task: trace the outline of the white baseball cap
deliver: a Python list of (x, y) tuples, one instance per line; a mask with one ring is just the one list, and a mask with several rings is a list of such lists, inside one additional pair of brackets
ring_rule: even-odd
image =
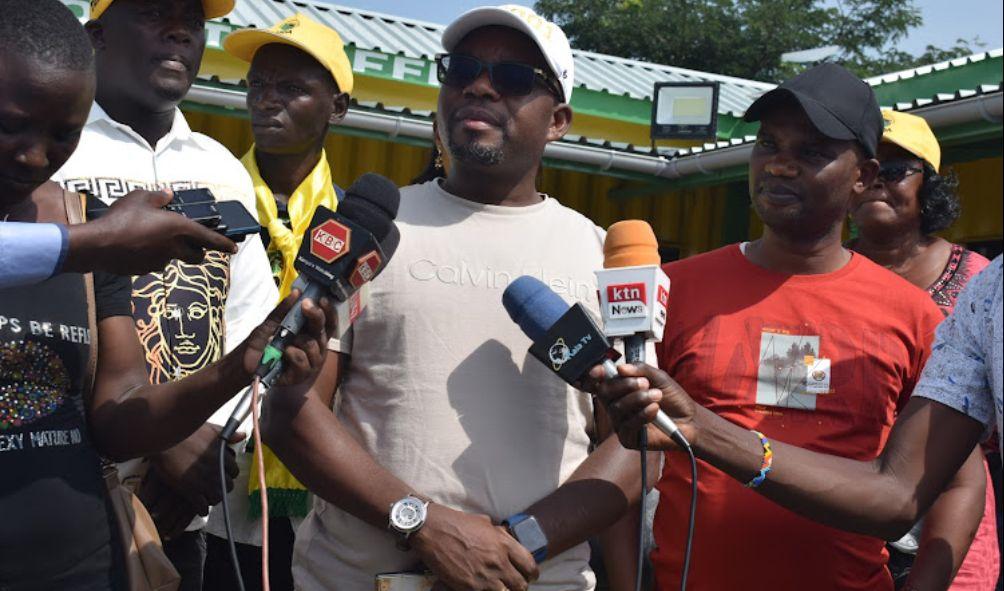
[(499, 6), (487, 6), (475, 8), (464, 13), (449, 25), (443, 32), (442, 45), (447, 51), (451, 51), (472, 31), (478, 28), (495, 25), (511, 28), (526, 34), (535, 42), (561, 86), (564, 96), (564, 102), (570, 103), (574, 82), (574, 61), (568, 40), (561, 28), (540, 16), (528, 7), (510, 4)]

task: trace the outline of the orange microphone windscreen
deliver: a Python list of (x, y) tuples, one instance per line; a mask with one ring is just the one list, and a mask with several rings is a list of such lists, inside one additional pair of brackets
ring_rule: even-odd
[(609, 227), (603, 247), (604, 257), (604, 268), (615, 268), (633, 266), (660, 265), (661, 261), (658, 250), (658, 242), (651, 227), (647, 222), (640, 220), (624, 220), (613, 224)]

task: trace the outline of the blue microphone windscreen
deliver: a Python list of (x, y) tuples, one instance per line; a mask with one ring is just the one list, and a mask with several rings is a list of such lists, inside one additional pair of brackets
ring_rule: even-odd
[(513, 321), (517, 324), (530, 339), (536, 342), (542, 339), (558, 319), (569, 309), (569, 305), (552, 290), (539, 280), (530, 276), (521, 276), (511, 282), (504, 292), (502, 298), (503, 305)]

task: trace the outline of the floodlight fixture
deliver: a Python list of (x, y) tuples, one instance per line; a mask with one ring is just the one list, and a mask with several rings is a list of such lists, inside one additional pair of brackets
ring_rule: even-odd
[(715, 139), (717, 130), (719, 91), (719, 82), (659, 82), (654, 85), (652, 105), (651, 139), (679, 139), (702, 140)]

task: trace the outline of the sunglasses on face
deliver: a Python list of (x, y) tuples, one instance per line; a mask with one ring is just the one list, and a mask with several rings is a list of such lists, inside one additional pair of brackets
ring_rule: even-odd
[(536, 83), (540, 82), (549, 91), (561, 100), (562, 93), (555, 79), (545, 70), (526, 64), (515, 62), (487, 63), (470, 56), (459, 54), (441, 54), (436, 56), (437, 76), (440, 83), (446, 86), (462, 89), (474, 82), (486, 69), (492, 86), (499, 94), (507, 96), (524, 96), (531, 93)]
[(923, 173), (924, 169), (905, 162), (894, 161), (881, 164), (878, 176), (879, 180), (885, 183), (898, 183), (908, 176), (919, 173)]

